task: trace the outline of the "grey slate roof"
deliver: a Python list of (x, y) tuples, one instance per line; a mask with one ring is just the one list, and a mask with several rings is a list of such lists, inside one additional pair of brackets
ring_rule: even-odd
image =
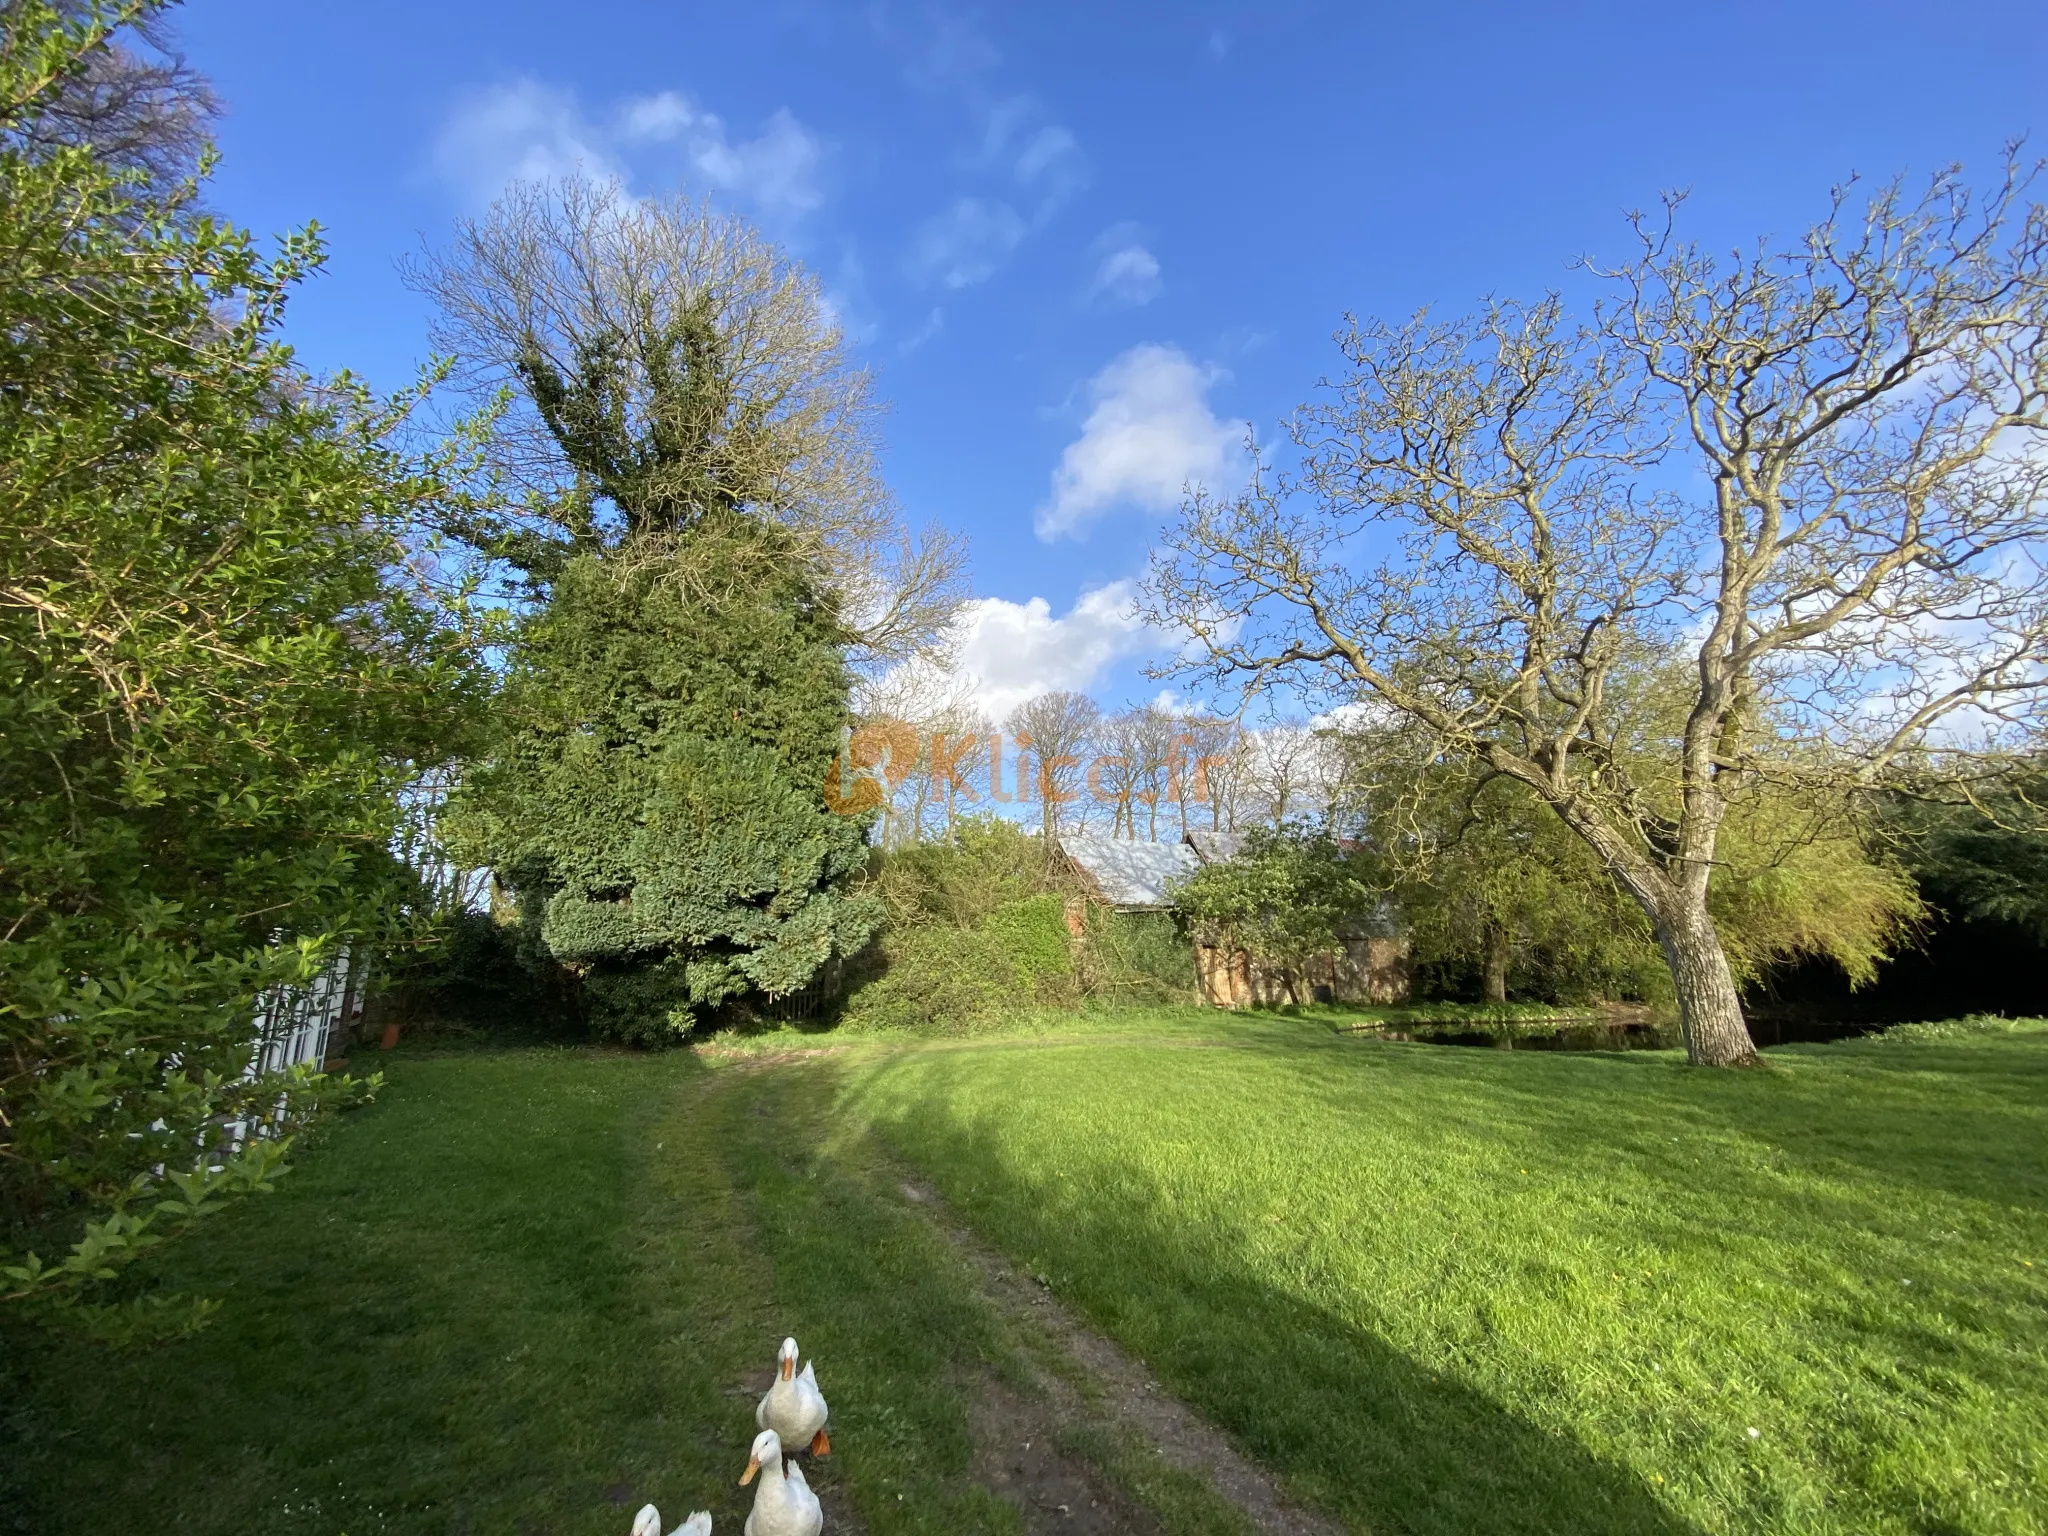
[(1185, 840), (1194, 850), (1202, 864), (1223, 862), (1235, 857), (1242, 849), (1245, 837), (1240, 833), (1208, 829), (1197, 829), (1185, 833)]
[(1077, 867), (1092, 880), (1103, 898), (1115, 907), (1131, 909), (1165, 909), (1173, 906), (1172, 886), (1194, 872), (1199, 863), (1194, 850), (1179, 842), (1141, 842), (1078, 833), (1062, 834), (1060, 846)]

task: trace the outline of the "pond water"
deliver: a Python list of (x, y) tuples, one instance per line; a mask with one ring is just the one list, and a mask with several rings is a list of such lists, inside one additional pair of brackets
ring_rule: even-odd
[[(1681, 1048), (1683, 1043), (1676, 1024), (1643, 1019), (1618, 1020), (1590, 1018), (1582, 1022), (1493, 1024), (1466, 1023), (1389, 1025), (1357, 1031), (1365, 1037), (1425, 1044), (1511, 1050), (1568, 1051), (1616, 1051)], [(1762, 1016), (1749, 1019), (1750, 1034), (1759, 1048), (1798, 1042), (1825, 1042), (1864, 1034), (1882, 1026), (1864, 1023)]]

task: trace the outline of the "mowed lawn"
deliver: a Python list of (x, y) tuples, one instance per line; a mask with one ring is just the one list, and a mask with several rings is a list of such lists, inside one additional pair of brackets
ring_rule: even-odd
[[(38, 1343), (18, 1351), (0, 1482), (21, 1530), (621, 1532), (640, 1497), (657, 1498), (672, 1522), (700, 1502), (736, 1531), (751, 1384), (783, 1330), (815, 1352), (834, 1404), (834, 1456), (819, 1481), (872, 1532), (1021, 1530), (971, 1479), (967, 1411), (976, 1372), (1015, 1373), (1016, 1338), (976, 1300), (963, 1264), (899, 1185), (905, 1168), (1316, 1504), (1367, 1532), (2043, 1532), (2048, 1520), (2048, 1028), (1780, 1049), (1754, 1074), (1696, 1073), (1671, 1054), (1567, 1055), (1362, 1042), (1308, 1020), (1182, 1012), (1074, 1017), (967, 1042), (859, 1043), (818, 1056), (775, 1052), (776, 1042), (665, 1057), (529, 1050), (396, 1060), (385, 1099), (336, 1125), (274, 1197), (232, 1213), (167, 1267), (228, 1301), (205, 1335), (133, 1357)], [(1141, 1489), (1173, 1531), (1211, 1525)]]
[(1037, 1271), (1314, 1500), (1373, 1531), (2037, 1532), (2048, 1529), (2048, 1027), (1930, 1042), (1868, 1041), (1774, 1050), (1759, 1073), (1705, 1074), (1667, 1053), (1553, 1055), (1339, 1040), (1302, 1022), (1191, 1016), (1165, 1021), (1143, 1042), (917, 1051), (861, 1074), (850, 1098), (990, 1238)]

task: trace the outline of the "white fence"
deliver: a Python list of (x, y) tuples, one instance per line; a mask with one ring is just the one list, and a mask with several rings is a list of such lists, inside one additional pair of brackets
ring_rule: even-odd
[(275, 988), (259, 997), (255, 1012), (259, 1048), (249, 1070), (252, 1079), (305, 1063), (317, 1067), (327, 1059), (331, 1047), (363, 1011), (368, 979), (367, 967), (347, 948), (323, 971), (305, 986)]
[[(368, 967), (352, 950), (344, 949), (327, 968), (306, 985), (277, 987), (258, 997), (254, 1012), (258, 1046), (245, 1076), (251, 1081), (301, 1065), (321, 1066), (355, 1021), (361, 1018), (367, 994)], [(283, 1116), (281, 1101), (276, 1112), (219, 1124), (225, 1150), (239, 1147), (250, 1134), (265, 1138), (275, 1134)]]

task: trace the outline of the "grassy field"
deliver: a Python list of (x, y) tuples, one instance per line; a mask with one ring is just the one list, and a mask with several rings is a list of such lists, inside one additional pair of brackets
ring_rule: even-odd
[[(1191, 1011), (1046, 1020), (1007, 1037), (795, 1053), (787, 1039), (656, 1058), (536, 1049), (396, 1058), (385, 1098), (335, 1125), (274, 1197), (236, 1211), (168, 1263), (169, 1279), (228, 1297), (206, 1334), (137, 1356), (10, 1338), (0, 1527), (56, 1533), (123, 1526), (190, 1532), (620, 1532), (644, 1497), (675, 1519), (700, 1502), (736, 1530), (752, 1391), (784, 1330), (815, 1352), (835, 1409), (827, 1503), (877, 1532), (1017, 1532), (1019, 1517), (976, 1485), (969, 1423), (976, 1378), (1019, 1379), (1029, 1340), (978, 1300), (962, 1259), (900, 1187), (904, 1167), (1315, 1503), (1362, 1532), (2043, 1532), (2048, 1508), (2048, 1029), (1784, 1048), (1757, 1074), (1699, 1074), (1667, 1054), (1502, 1054), (1338, 1037), (1326, 1019), (1231, 1018)], [(1111, 1447), (1099, 1459), (1169, 1531), (1230, 1530), (1229, 1516)]]

